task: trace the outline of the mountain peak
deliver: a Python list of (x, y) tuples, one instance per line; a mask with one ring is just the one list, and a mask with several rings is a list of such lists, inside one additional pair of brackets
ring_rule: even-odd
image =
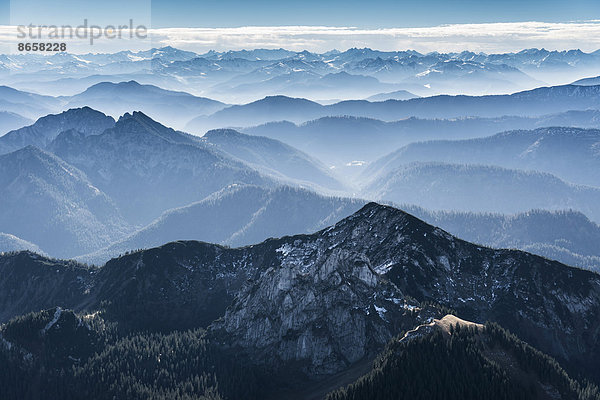
[(86, 135), (96, 135), (113, 126), (115, 122), (113, 118), (89, 107), (85, 106), (80, 108), (72, 108), (57, 114), (51, 114), (40, 118), (33, 124), (10, 132), (0, 138), (0, 153), (7, 153), (29, 145), (33, 145), (43, 148), (47, 147), (61, 132), (71, 129), (75, 129)]
[(250, 104), (258, 105), (263, 104), (270, 106), (284, 106), (299, 105), (316, 106), (320, 107), (320, 104), (312, 101), (305, 98), (295, 97), (291, 97), (283, 95), (274, 95), (270, 96), (267, 96)]
[(119, 86), (126, 86), (137, 87), (142, 86), (141, 84), (134, 80), (129, 80), (131, 81), (123, 81), (116, 84)]
[(141, 111), (134, 111), (131, 113), (127, 112), (120, 117), (114, 127), (114, 130), (122, 134), (152, 134), (165, 138), (174, 136), (176, 132), (171, 128), (167, 127), (156, 121)]
[(94, 94), (103, 93), (104, 91), (108, 91), (128, 89), (135, 90), (144, 86), (134, 80), (129, 81), (113, 82), (100, 82), (89, 87), (83, 92), (78, 96), (85, 94)]
[(217, 138), (235, 138), (244, 136), (248, 136), (233, 129), (229, 129), (223, 128), (221, 129), (215, 129), (207, 131), (203, 137), (208, 139)]
[(161, 130), (172, 130), (172, 129), (163, 125), (150, 117), (142, 111), (134, 111), (130, 113), (127, 112), (120, 117), (114, 127), (120, 127), (128, 125), (132, 123), (140, 124), (144, 126), (148, 129)]
[(117, 122), (117, 123), (120, 122), (131, 119), (148, 121), (149, 120), (156, 122), (149, 117), (147, 115), (140, 111), (132, 111), (131, 113), (127, 112), (120, 117), (119, 118)]
[(132, 80), (130, 81), (114, 82), (106, 81), (97, 83), (87, 88), (86, 91), (102, 88), (113, 87), (121, 85), (124, 86), (124, 85), (137, 83), (136, 81)]
[(284, 101), (303, 100), (307, 100), (305, 99), (298, 98), (282, 95), (270, 95), (272, 96), (267, 96), (262, 99), (257, 101), (261, 101), (270, 102), (280, 101)]
[(359, 210), (348, 218), (368, 218), (370, 219), (376, 216), (376, 215), (381, 218), (386, 219), (393, 216), (403, 217), (406, 216), (411, 215), (397, 208), (384, 204), (377, 203), (372, 201), (366, 204)]
[(359, 231), (362, 238), (362, 245), (369, 246), (380, 246), (382, 240), (388, 241), (399, 235), (410, 237), (416, 243), (422, 244), (428, 240), (428, 236), (433, 234), (446, 240), (453, 241), (454, 239), (450, 234), (434, 226), (430, 225), (408, 213), (400, 209), (387, 205), (374, 202), (369, 202), (353, 214), (334, 225), (330, 230), (340, 237), (353, 238)]
[(42, 117), (37, 121), (60, 117), (63, 118), (96, 118), (113, 119), (102, 112), (94, 109), (88, 106), (82, 106), (84, 107), (71, 108), (58, 114), (53, 114), (46, 116)]

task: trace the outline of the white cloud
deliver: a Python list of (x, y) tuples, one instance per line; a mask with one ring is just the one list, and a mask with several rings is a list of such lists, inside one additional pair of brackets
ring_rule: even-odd
[[(395, 50), (412, 49), (423, 52), (434, 51), (444, 52), (465, 50), (491, 52), (517, 51), (526, 48), (534, 47), (561, 50), (579, 48), (585, 51), (594, 51), (600, 48), (600, 20), (557, 23), (527, 22), (471, 24), (459, 24), (417, 28), (364, 29), (349, 27), (303, 26), (216, 28), (169, 28), (149, 30), (151, 40), (144, 40), (139, 43), (111, 40), (98, 40), (92, 47), (84, 41), (77, 42), (68, 39), (69, 52), (91, 52), (114, 51), (118, 48), (122, 49), (169, 45), (179, 48), (200, 52), (211, 50), (220, 50), (258, 48), (285, 48), (294, 50), (326, 51), (334, 48), (342, 50), (352, 47), (369, 47), (382, 50)], [(18, 43), (15, 26), (0, 26), (0, 46)]]
[(157, 29), (151, 30), (155, 42), (196, 51), (253, 48), (261, 47), (270, 48), (286, 48), (294, 50), (326, 51), (335, 48), (342, 50), (352, 47), (368, 47), (384, 50), (412, 49), (420, 51), (438, 51), (442, 52), (468, 50), (474, 51), (497, 52), (516, 51), (524, 48), (541, 47), (558, 50), (580, 48), (585, 51), (593, 51), (600, 48), (600, 21), (590, 21), (559, 23), (527, 22), (509, 23), (461, 24), (419, 28), (362, 29), (349, 27), (318, 27), (296, 26), (271, 27), (209, 28), (197, 28)]

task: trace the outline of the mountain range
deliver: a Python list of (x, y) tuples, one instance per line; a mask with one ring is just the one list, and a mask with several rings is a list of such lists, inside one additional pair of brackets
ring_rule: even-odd
[[(350, 200), (352, 193), (329, 170), (316, 159), (276, 140), (243, 134), (232, 130), (215, 130), (200, 138), (167, 128), (141, 113), (127, 114), (118, 121), (88, 107), (43, 117), (34, 124), (0, 137), (0, 147), (6, 152), (32, 144), (50, 159), (41, 165), (55, 165), (43, 173), (44, 166), (22, 165), (35, 180), (18, 178), (14, 174), (6, 177), (7, 193), (4, 209), (10, 209), (9, 203), (23, 205), (31, 203), (25, 196), (33, 191), (54, 200), (32, 207), (40, 216), (50, 212), (57, 216), (46, 230), (33, 230), (19, 218), (9, 218), (3, 228), (4, 232), (25, 241), (8, 241), (1, 251), (34, 248), (54, 256), (75, 257), (100, 265), (114, 256), (139, 248), (146, 248), (179, 239), (203, 240), (231, 245), (248, 245), (270, 237), (317, 230), (333, 219), (344, 217), (363, 204), (365, 200)], [(368, 166), (361, 178), (372, 182), (363, 189), (362, 196), (406, 205), (410, 210), (416, 204), (432, 210), (462, 210), (455, 225), (422, 212), (417, 215), (464, 238), (495, 247), (515, 247), (585, 268), (596, 268), (598, 253), (588, 250), (596, 245), (594, 240), (584, 249), (574, 246), (582, 240), (564, 226), (555, 228), (557, 237), (526, 240), (517, 227), (506, 226), (506, 220), (494, 219), (487, 235), (464, 228), (480, 217), (465, 212), (480, 211), (510, 214), (541, 208), (548, 210), (577, 209), (596, 221), (595, 189), (570, 185), (549, 175), (479, 166), (461, 167), (455, 165), (415, 164), (407, 168), (403, 157), (443, 159), (449, 157), (462, 162), (476, 161), (490, 163), (508, 160), (507, 146), (512, 146), (519, 167), (523, 167), (523, 151), (541, 139), (558, 142), (554, 147), (537, 145), (533, 167), (539, 169), (570, 165), (573, 170), (583, 171), (594, 161), (594, 131), (569, 128), (549, 128), (530, 131), (515, 131), (475, 140), (414, 143)], [(275, 129), (265, 130), (274, 136), (301, 144), (309, 137), (316, 143), (304, 142), (310, 153), (321, 147), (331, 154), (344, 152), (344, 131), (351, 152), (395, 140), (393, 131), (407, 125), (409, 133), (427, 126), (433, 136), (440, 126), (449, 135), (460, 135), (464, 127), (472, 126), (473, 135), (505, 125), (567, 119), (593, 124), (595, 112), (588, 111), (535, 118), (465, 119), (453, 121), (433, 121), (413, 119), (392, 123), (356, 118), (324, 118), (274, 135)], [(71, 196), (87, 200), (86, 187), (96, 188), (107, 203), (98, 209), (78, 202), (79, 218), (63, 206)], [(462, 153), (470, 157), (495, 148), (496, 158), (489, 155), (475, 160), (463, 159), (457, 151), (462, 145), (481, 146), (479, 150), (468, 149)], [(67, 249), (54, 239), (61, 230), (77, 232), (77, 238)], [(118, 229), (107, 229), (104, 213), (107, 206), (120, 216), (114, 222)], [(568, 154), (579, 154), (561, 163), (556, 161), (568, 155), (560, 152), (560, 140), (568, 140), (573, 150)], [(343, 197), (331, 198), (302, 190), (276, 187), (289, 184)], [(286, 213), (297, 216), (297, 222), (286, 228), (279, 223)], [(53, 177), (62, 168), (53, 164), (62, 165), (74, 175), (64, 174), (59, 184)], [(211, 185), (196, 185), (200, 174), (211, 176)], [(196, 163), (203, 166), (182, 177), (180, 173)], [(177, 196), (154, 196), (155, 190), (163, 190)], [(213, 175), (205, 165), (216, 167), (220, 175)], [(259, 126), (248, 131), (255, 134), (266, 131)], [(170, 165), (163, 156), (168, 152), (172, 153)], [(424, 198), (424, 190), (437, 195)], [(518, 186), (520, 197), (511, 198)], [(208, 217), (213, 223), (197, 224)], [(429, 150), (429, 146), (441, 146), (437, 151)], [(527, 182), (515, 187), (514, 180)], [(538, 197), (540, 189), (549, 195)], [(333, 137), (318, 135), (324, 131)], [(582, 220), (573, 215), (568, 220)], [(376, 133), (379, 140), (371, 140)]]
[(154, 116), (163, 123), (169, 126), (180, 129), (184, 126), (185, 122), (199, 115), (211, 114), (227, 106), (220, 102), (206, 98), (194, 96), (188, 93), (165, 90), (152, 85), (141, 85), (135, 81), (114, 83), (108, 82), (99, 83), (88, 88), (83, 92), (68, 98), (65, 108), (76, 108), (86, 106), (99, 110), (114, 117), (118, 117), (128, 112), (135, 110)]
[(340, 191), (346, 189), (331, 173), (329, 169), (318, 160), (293, 148), (279, 141), (265, 137), (246, 135), (231, 129), (221, 129), (207, 132), (201, 139), (235, 158), (242, 160), (265, 174), (296, 181), (300, 184), (319, 185), (323, 190)]
[[(42, 117), (33, 125), (12, 131), (0, 138), (0, 149), (7, 153), (2, 158), (3, 196), (0, 200), (5, 216), (2, 228), (5, 232), (34, 243), (49, 254), (62, 257), (72, 257), (96, 251), (131, 234), (154, 220), (167, 210), (190, 205), (230, 185), (257, 185), (266, 188), (292, 184), (298, 187), (320, 188), (324, 193), (345, 189), (319, 161), (291, 147), (272, 139), (250, 136), (229, 130), (214, 131), (200, 138), (167, 128), (140, 112), (124, 115), (117, 121), (88, 107)], [(316, 209), (299, 212), (299, 221), (307, 217), (303, 230), (319, 227)], [(47, 225), (41, 230), (32, 222), (36, 219), (45, 221)], [(269, 219), (269, 227), (263, 232), (274, 234), (278, 231)], [(269, 236), (261, 233), (250, 237), (261, 240)], [(244, 227), (240, 224), (229, 232), (230, 236)], [(204, 239), (215, 241), (226, 240), (213, 235)], [(171, 196), (156, 196), (157, 192), (171, 193)], [(63, 230), (71, 233), (61, 238)], [(327, 203), (326, 198), (313, 194)], [(333, 203), (328, 209), (334, 213)], [(53, 215), (50, 220), (42, 216)]]
[(600, 400), (600, 275), (600, 101), (597, 74), (600, 52), (529, 50), (504, 54), (353, 50), (317, 52), (270, 49), (198, 53), (167, 47), (107, 54), (0, 54), (0, 103), (0, 399), (8, 399), (312, 399), (559, 399)]
[(388, 122), (370, 118), (358, 117), (324, 117), (296, 125), (288, 121), (267, 123), (263, 125), (241, 129), (245, 133), (277, 139), (315, 156), (329, 165), (334, 165), (339, 170), (348, 163), (358, 160), (369, 163), (390, 153), (390, 147), (401, 147), (415, 142), (480, 138), (507, 131), (519, 129), (533, 129), (541, 127), (567, 127), (596, 128), (600, 127), (600, 112), (595, 109), (585, 111), (570, 111), (536, 117), (524, 117), (506, 116), (494, 118), (468, 117), (449, 119), (427, 119), (411, 117), (397, 121)]
[(363, 195), (368, 198), (390, 201), (400, 204), (416, 204), (431, 210), (448, 210), (501, 213), (510, 214), (522, 212), (537, 208), (550, 210), (567, 209), (580, 210), (598, 224), (600, 217), (597, 205), (600, 200), (600, 188), (570, 184), (550, 174), (532, 171), (524, 171), (485, 165), (468, 165), (433, 162), (413, 162), (401, 166), (373, 180), (364, 187)]
[[(323, 394), (360, 377), (389, 341), (406, 331), (410, 342), (426, 335), (428, 323), (442, 321), (447, 332), (464, 330), (444, 307), (454, 308), (454, 314), (471, 321), (495, 321), (536, 348), (556, 358), (574, 376), (585, 376), (596, 382), (597, 316), (600, 311), (598, 275), (515, 250), (494, 250), (464, 242), (397, 209), (370, 203), (354, 214), (315, 234), (290, 236), (235, 250), (199, 242), (177, 242), (120, 257), (100, 268), (47, 259), (29, 252), (0, 255), (0, 299), (3, 322), (21, 314), (2, 327), (2, 356), (11, 366), (1, 377), (25, 382), (31, 373), (43, 375), (32, 385), (9, 385), (13, 391), (48, 390), (68, 397), (73, 389), (102, 398), (129, 390), (133, 399), (142, 396), (141, 387), (172, 391), (188, 380), (185, 370), (213, 371), (205, 385), (190, 386), (190, 393), (225, 393), (234, 397), (261, 398), (308, 390)], [(585, 392), (584, 387), (569, 378), (561, 381), (542, 375), (532, 381), (550, 384), (547, 390)], [(503, 343), (492, 347), (510, 353), (510, 348), (534, 351), (514, 338), (507, 341), (502, 329), (490, 327), (487, 332)], [(521, 368), (536, 370), (532, 365), (557, 365), (554, 361), (536, 351), (537, 362), (522, 364), (525, 359), (514, 353)], [(164, 369), (165, 379), (147, 378), (147, 373)], [(457, 352), (466, 350), (459, 343), (460, 335), (455, 340)], [(490, 357), (489, 347), (475, 347)], [(192, 343), (203, 344), (194, 354)], [(25, 315), (40, 308), (50, 310)], [(127, 380), (114, 380), (121, 373)], [(25, 365), (22, 354), (30, 354)], [(476, 332), (465, 330), (466, 337)], [(478, 384), (495, 380), (477, 380)]]
[[(270, 237), (279, 237), (296, 233), (309, 233), (317, 230), (336, 220), (347, 216), (366, 204), (365, 200), (324, 197), (309, 191), (285, 187), (267, 189), (255, 186), (234, 185), (214, 194), (199, 202), (166, 212), (156, 220), (127, 237), (93, 253), (77, 257), (78, 260), (98, 265), (102, 265), (111, 258), (138, 249), (149, 248), (177, 240), (199, 240), (233, 246), (243, 246), (260, 242)], [(518, 214), (498, 214), (450, 211), (434, 212), (412, 205), (401, 205), (400, 208), (435, 226), (439, 227), (456, 236), (472, 242), (496, 248), (516, 248), (559, 261), (565, 264), (593, 270), (600, 270), (600, 253), (597, 246), (600, 241), (600, 227), (581, 213), (573, 211), (562, 211), (533, 210)], [(280, 224), (283, 219), (287, 220), (286, 224)], [(17, 249), (29, 249), (23, 246)]]
[(573, 211), (563, 211), (532, 210), (512, 215), (453, 211), (433, 212), (416, 206), (404, 205), (402, 209), (432, 225), (437, 226), (452, 234), (465, 240), (495, 248), (515, 248), (560, 261), (565, 264), (587, 269), (598, 270), (600, 266), (600, 253), (597, 249), (600, 241), (600, 226), (590, 220), (581, 213)]
[(453, 96), (443, 95), (402, 100), (389, 100), (382, 102), (371, 102), (364, 100), (347, 100), (328, 105), (324, 105), (301, 98), (291, 98), (284, 96), (271, 96), (243, 105), (233, 105), (208, 116), (200, 116), (187, 123), (185, 129), (190, 132), (200, 134), (211, 128), (255, 126), (275, 121), (289, 121), (295, 123), (301, 123), (327, 116), (349, 116), (371, 118), (386, 121), (394, 121), (411, 117), (432, 119), (436, 118), (447, 119), (473, 116), (495, 118), (506, 116), (537, 117), (544, 115), (575, 110), (597, 109), (600, 105), (598, 100), (599, 86), (563, 85), (565, 86), (543, 87), (507, 95), (468, 96)]
[(103, 247), (128, 231), (129, 227), (114, 203), (108, 196), (92, 184), (82, 172), (53, 155), (33, 146), (29, 146), (15, 152), (0, 156), (0, 221), (0, 225), (6, 232), (36, 244), (49, 253), (57, 256), (66, 257), (90, 251), (95, 248)]
[(0, 86), (0, 110), (14, 114), (26, 119), (34, 119), (54, 111), (60, 106), (60, 102), (57, 98), (50, 96), (46, 96), (17, 90), (7, 86)]
[(21, 127), (29, 124), (33, 121), (20, 115), (12, 112), (4, 111), (0, 111), (0, 132), (4, 133)]
[(183, 207), (167, 211), (153, 222), (125, 238), (105, 248), (90, 254), (78, 257), (79, 260), (101, 265), (113, 257), (137, 249), (154, 247), (169, 242), (180, 240), (197, 240), (233, 246), (249, 245), (260, 242), (270, 237), (279, 237), (296, 233), (310, 233), (323, 228), (340, 219), (348, 216), (364, 205), (365, 201), (346, 198), (322, 196), (307, 190), (282, 186), (271, 189), (257, 186), (236, 184), (215, 193), (202, 200)]
[[(196, 138), (165, 127), (140, 112), (122, 115), (113, 128), (105, 130), (101, 135), (85, 136), (73, 130), (64, 132), (51, 143), (49, 150), (64, 160), (85, 172), (90, 179), (110, 196), (132, 223), (150, 222), (163, 211), (199, 200), (229, 184), (240, 183), (268, 184), (268, 179), (244, 164), (202, 145)], [(155, 193), (171, 193), (171, 196), (156, 196)]]
[[(414, 51), (401, 51), (385, 52), (366, 48), (362, 49), (353, 48), (343, 52), (331, 51), (319, 54), (306, 51), (273, 50), (261, 49), (199, 54), (168, 47), (137, 52), (125, 51), (112, 54), (65, 54), (46, 56), (31, 54), (0, 55), (0, 71), (7, 84), (23, 90), (38, 90), (42, 88), (48, 93), (56, 95), (80, 91), (82, 87), (79, 81), (99, 74), (108, 78), (118, 75), (122, 80), (136, 80), (174, 90), (193, 88), (196, 95), (209, 96), (226, 102), (258, 100), (258, 96), (281, 94), (327, 100), (334, 93), (343, 99), (363, 98), (385, 91), (404, 89), (421, 96), (441, 94), (499, 94), (528, 89), (546, 84), (555, 85), (597, 75), (599, 54), (578, 51), (550, 51), (543, 49), (529, 49), (515, 53), (493, 54), (467, 52), (455, 53), (421, 53)], [(344, 79), (346, 87), (328, 84), (332, 80)], [(71, 78), (63, 78), (66, 71)]]
[(70, 130), (75, 130), (85, 136), (97, 135), (109, 128), (113, 127), (115, 123), (114, 119), (100, 112), (87, 107), (83, 107), (80, 109), (73, 109), (57, 114), (52, 114), (39, 118), (35, 123), (9, 132), (0, 137), (0, 154), (3, 154), (18, 150), (29, 145), (35, 146), (41, 148), (45, 148), (62, 132)]
[(388, 172), (404, 164), (417, 161), (422, 162), (432, 161), (471, 164), (485, 164), (505, 167), (548, 172), (570, 182), (598, 187), (600, 186), (600, 129), (584, 129), (569, 127), (549, 127), (526, 131), (522, 130), (504, 132), (488, 137), (465, 140), (445, 141), (433, 141), (409, 144), (373, 163), (365, 172), (365, 176), (372, 178)]
[[(451, 96), (443, 95), (402, 100), (370, 101), (364, 100), (330, 101), (325, 105), (303, 98), (295, 98), (279, 95), (271, 95), (249, 103), (229, 105), (204, 97), (199, 97), (180, 91), (169, 91), (153, 85), (140, 84), (135, 81), (115, 82), (103, 82), (93, 85), (81, 93), (71, 96), (49, 97), (2, 87), (7, 103), (0, 106), (0, 110), (35, 119), (51, 113), (57, 113), (76, 107), (90, 106), (116, 118), (125, 113), (140, 110), (152, 115), (167, 125), (199, 135), (209, 130), (232, 127), (245, 128), (280, 121), (288, 121), (298, 124), (325, 117), (338, 117), (349, 116), (393, 122), (412, 117), (422, 119), (467, 119), (471, 117), (491, 118), (498, 120), (498, 130), (489, 133), (510, 129), (528, 129), (539, 126), (563, 125), (573, 122), (574, 126), (597, 127), (597, 119), (592, 115), (598, 107), (598, 86), (569, 85), (538, 88), (508, 95), (482, 96)], [(491, 127), (493, 121), (484, 121)], [(462, 137), (474, 137), (470, 134)]]

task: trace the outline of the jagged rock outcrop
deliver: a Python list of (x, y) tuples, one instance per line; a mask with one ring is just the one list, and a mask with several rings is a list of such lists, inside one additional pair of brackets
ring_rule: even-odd
[(258, 280), (247, 285), (238, 293), (235, 304), (226, 312), (224, 319), (214, 324), (217, 333), (223, 329), (228, 341), (256, 353), (254, 357), (262, 361), (267, 360), (271, 363), (301, 361), (310, 374), (328, 374), (340, 371), (381, 347), (403, 328), (417, 320), (417, 303), (408, 299), (392, 284), (375, 272), (370, 261), (364, 254), (341, 248), (330, 248), (332, 236), (326, 234), (302, 238), (284, 239), (275, 251), (280, 262), (263, 272)]

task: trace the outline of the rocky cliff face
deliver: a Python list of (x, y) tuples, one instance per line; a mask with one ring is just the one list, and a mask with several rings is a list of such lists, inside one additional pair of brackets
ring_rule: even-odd
[(256, 281), (248, 283), (237, 295), (233, 306), (228, 309), (224, 318), (213, 325), (216, 334), (222, 329), (228, 342), (251, 351), (257, 359), (263, 362), (301, 362), (308, 374), (328, 374), (340, 371), (380, 348), (395, 334), (420, 317), (418, 303), (405, 297), (401, 291), (383, 277), (376, 273), (370, 260), (364, 254), (343, 248), (331, 248), (331, 240), (336, 234), (325, 234), (321, 236), (284, 239), (275, 250), (278, 262), (264, 270)]

